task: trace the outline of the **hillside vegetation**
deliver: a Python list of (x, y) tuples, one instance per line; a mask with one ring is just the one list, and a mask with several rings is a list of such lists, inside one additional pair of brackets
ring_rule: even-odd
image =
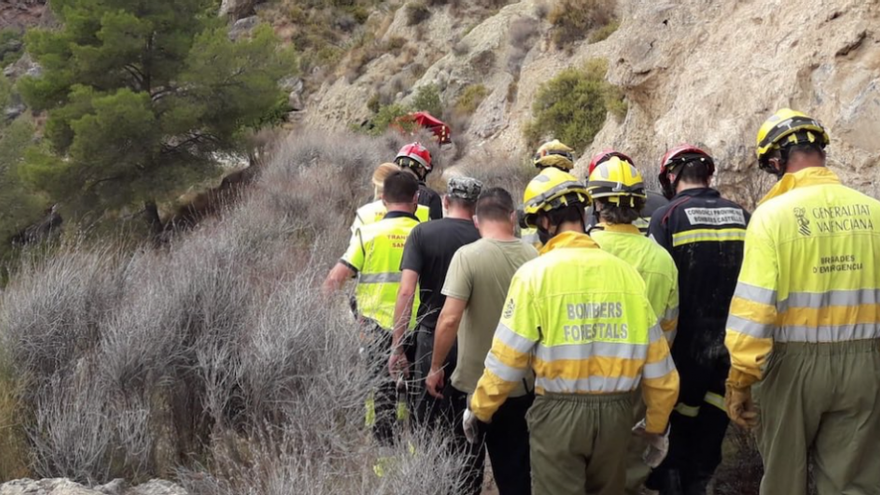
[[(355, 206), (369, 198), (366, 186), (373, 167), (399, 148), (400, 140), (311, 134), (286, 142), (241, 204), (228, 210), (221, 221), (206, 226), (158, 251), (107, 242), (96, 244), (64, 244), (23, 264), (0, 297), (0, 391), (0, 464), (2, 480), (20, 476), (65, 477), (88, 483), (103, 483), (118, 477), (141, 481), (158, 476), (174, 478), (192, 493), (212, 494), (457, 493), (452, 474), (458, 461), (447, 456), (443, 438), (410, 437), (392, 449), (376, 449), (363, 426), (363, 405), (373, 379), (358, 365), (358, 338), (344, 302), (328, 305), (317, 293), (319, 281), (347, 243), (347, 221)], [(355, 147), (344, 151), (334, 144), (341, 138)], [(381, 478), (373, 471), (377, 462), (385, 467)]]

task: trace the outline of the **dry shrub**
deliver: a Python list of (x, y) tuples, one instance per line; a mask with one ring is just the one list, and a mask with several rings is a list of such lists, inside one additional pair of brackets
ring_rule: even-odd
[(516, 99), (518, 92), (518, 81), (512, 81), (508, 86), (507, 90), (506, 99), (507, 103), (512, 103), (516, 101)]
[(509, 29), (508, 36), (509, 44), (513, 47), (526, 50), (530, 49), (538, 32), (538, 21), (531, 17), (520, 17), (511, 22)]
[(476, 178), (483, 182), (485, 187), (502, 187), (511, 193), (515, 201), (521, 201), (527, 183), (537, 174), (535, 168), (528, 160), (524, 160), (520, 157), (506, 156), (501, 157), (485, 154), (481, 156), (471, 156), (466, 163), (459, 165), (458, 171), (463, 175)]
[(496, 58), (494, 51), (490, 50), (485, 50), (474, 56), (471, 61), (471, 65), (477, 74), (490, 74), (495, 66)]
[(396, 55), (400, 54), (407, 41), (404, 37), (398, 36), (391, 36), (387, 41), (385, 45), (385, 50)]
[(507, 72), (515, 77), (519, 76), (524, 59), (533, 45), (538, 32), (538, 22), (534, 18), (528, 17), (519, 18), (512, 22), (509, 29), (508, 37), (511, 48), (508, 54), (506, 68)]
[(614, 12), (617, 0), (559, 0), (549, 13), (548, 20), (552, 25), (552, 39), (558, 48), (567, 47), (576, 42), (583, 40), (590, 31), (607, 25), (614, 20)]
[(472, 84), (465, 87), (461, 92), (456, 102), (454, 109), (455, 113), (467, 116), (474, 113), (482, 102), (489, 94), (489, 90), (482, 84)]
[[(0, 297), (0, 364), (5, 395), (0, 395), (0, 417), (9, 419), (12, 410), (19, 424), (0, 436), (0, 464), (6, 476), (20, 476), (20, 464), (7, 468), (9, 456), (30, 460), (35, 476), (68, 477), (91, 484), (121, 477), (136, 481), (177, 472), (194, 493), (308, 494), (351, 493), (402, 493), (415, 486), (418, 493), (457, 493), (454, 477), (458, 464), (439, 440), (413, 439), (417, 455), (410, 454), (406, 443), (378, 450), (363, 427), (363, 402), (378, 380), (362, 369), (358, 359), (360, 343), (343, 295), (331, 301), (321, 298), (317, 287), (349, 242), (348, 226), (355, 208), (370, 199), (369, 179), (375, 166), (392, 158), (409, 136), (375, 137), (305, 132), (281, 145), (243, 201), (226, 213), (221, 221), (207, 222), (160, 250), (117, 248), (105, 240), (100, 247), (74, 243), (18, 269)], [(392, 458), (387, 477), (378, 478), (372, 470), (379, 457)]]
[(25, 418), (20, 407), (21, 385), (22, 381), (15, 378), (8, 366), (8, 359), (4, 355), (0, 360), (0, 482), (27, 477), (31, 475), (27, 464), (28, 459), (27, 439), (23, 429)]
[(409, 2), (405, 7), (406, 11), (405, 11), (407, 19), (407, 26), (414, 26), (420, 24), (431, 17), (431, 12), (427, 5), (420, 1)]
[(605, 25), (595, 30), (590, 34), (589, 39), (589, 43), (596, 43), (604, 40), (611, 36), (620, 26), (620, 22), (617, 20), (613, 20)]

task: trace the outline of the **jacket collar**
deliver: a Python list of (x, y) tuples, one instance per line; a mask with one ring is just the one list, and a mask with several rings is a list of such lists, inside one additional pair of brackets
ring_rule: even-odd
[(720, 197), (720, 193), (716, 190), (712, 188), (708, 187), (702, 187), (698, 188), (687, 189), (682, 191), (678, 193), (673, 197), (671, 201), (683, 197), (696, 197), (700, 196), (713, 197)]
[(599, 223), (595, 226), (600, 230), (610, 232), (625, 233), (632, 234), (641, 235), (641, 233), (635, 225), (631, 224), (608, 224), (604, 222)]
[(809, 167), (794, 173), (786, 173), (781, 180), (777, 182), (759, 203), (759, 205), (769, 200), (782, 195), (787, 192), (798, 188), (819, 185), (840, 184), (841, 182), (838, 176), (832, 171), (825, 167)]
[(400, 218), (409, 218), (414, 220), (419, 221), (415, 215), (408, 212), (398, 211), (390, 211), (384, 216), (383, 220), (387, 219)]
[(587, 234), (576, 232), (567, 231), (556, 235), (545, 244), (540, 250), (540, 254), (545, 254), (555, 249), (562, 248), (599, 248), (598, 244), (590, 238)]

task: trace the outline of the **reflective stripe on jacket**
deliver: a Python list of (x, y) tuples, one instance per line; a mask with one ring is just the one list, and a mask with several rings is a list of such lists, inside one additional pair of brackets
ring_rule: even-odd
[[(353, 235), (357, 228), (378, 222), (384, 218), (387, 212), (386, 207), (381, 199), (362, 206), (356, 212), (355, 218), (350, 229)], [(426, 222), (430, 220), (429, 215), (429, 207), (422, 205), (418, 205), (415, 215), (420, 222)]]
[(590, 232), (590, 237), (604, 250), (631, 264), (639, 272), (646, 284), (648, 299), (671, 346), (674, 339), (678, 317), (678, 271), (670, 254), (658, 244), (644, 236), (635, 225), (619, 225), (600, 223), (597, 229)]
[(730, 352), (732, 363), (729, 379), (734, 386), (745, 387), (761, 379), (763, 366), (775, 342), (829, 343), (880, 338), (880, 202), (841, 184), (836, 174), (825, 168), (814, 167), (786, 175), (770, 192), (756, 211), (748, 228), (743, 265), (730, 309), (725, 343)]
[(726, 320), (742, 262), (746, 229), (750, 216), (740, 205), (721, 197), (719, 191), (705, 187), (684, 190), (678, 193), (669, 204), (655, 211), (649, 228), (650, 236), (671, 254), (678, 270), (679, 315), (673, 354), (676, 359), (718, 364), (727, 367), (724, 344)]
[(679, 379), (665, 339), (646, 295), (644, 282), (635, 269), (626, 262), (602, 250), (585, 234), (566, 232), (555, 236), (542, 250), (542, 256), (523, 265), (514, 276), (484, 369), (471, 403), (471, 409), (479, 419), (488, 422), (516, 384), (522, 380), (529, 366), (533, 367), (536, 378), (535, 393), (598, 394), (629, 392), (635, 390), (641, 382), (643, 395), (648, 408), (647, 427), (650, 432), (663, 432), (678, 395)]
[[(356, 229), (348, 249), (340, 261), (358, 273), (358, 281), (355, 294), (360, 315), (376, 322), (381, 327), (389, 330), (393, 328), (393, 313), (401, 278), (400, 266), (405, 242), (411, 230), (419, 223), (415, 216), (406, 213), (390, 212), (380, 221)], [(419, 306), (418, 290), (412, 307), (414, 316)]]

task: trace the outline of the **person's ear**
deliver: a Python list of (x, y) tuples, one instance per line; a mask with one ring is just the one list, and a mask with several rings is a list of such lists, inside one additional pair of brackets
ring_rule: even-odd
[(448, 211), (449, 209), (449, 199), (447, 195), (443, 195), (442, 198), (442, 206), (444, 210)]
[(419, 192), (417, 191), (414, 195), (412, 201), (412, 203), (417, 205), (418, 204)]
[(539, 215), (536, 221), (536, 225), (541, 228), (545, 230), (549, 231), (550, 222), (548, 217), (544, 215)]
[(773, 157), (775, 158), (770, 158), (768, 161), (771, 166), (774, 170), (778, 172), (782, 172), (782, 166), (781, 159), (777, 157)]
[(510, 222), (514, 225), (514, 231), (518, 223), (518, 216), (516, 211), (515, 210), (510, 213), (509, 218)]
[(475, 214), (472, 218), (475, 226), (479, 231), (480, 225), (480, 223), (478, 218)]

